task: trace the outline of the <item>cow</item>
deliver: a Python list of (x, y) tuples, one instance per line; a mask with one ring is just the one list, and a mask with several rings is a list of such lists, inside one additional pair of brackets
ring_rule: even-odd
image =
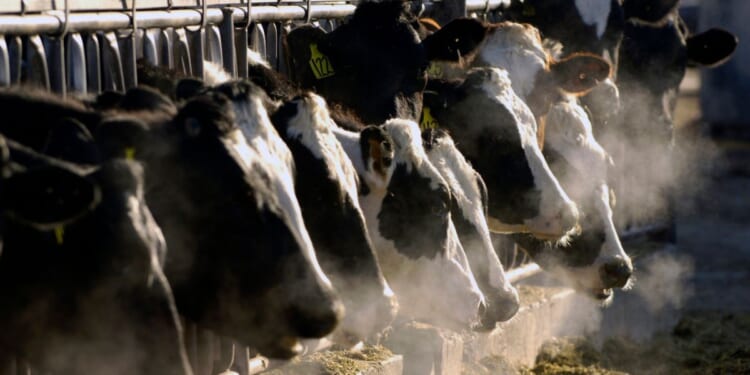
[[(675, 177), (674, 172), (677, 168), (671, 157), (673, 140), (673, 118), (679, 86), (687, 67), (716, 67), (731, 57), (737, 46), (737, 37), (729, 32), (718, 28), (713, 28), (701, 33), (691, 34), (677, 12), (673, 12), (659, 26), (628, 21), (625, 26), (618, 68), (618, 83), (623, 99), (623, 110), (615, 127), (594, 128), (596, 135), (612, 153), (621, 171), (628, 171), (628, 180), (649, 181), (648, 189), (641, 189), (624, 181), (618, 181), (617, 188), (624, 208), (623, 215), (634, 220), (650, 219), (663, 213), (671, 214), (671, 208), (669, 187)], [(646, 212), (631, 209), (644, 202), (655, 208)], [(648, 160), (650, 168), (643, 168), (644, 159)]]
[(318, 95), (308, 92), (283, 102), (271, 116), (272, 123), (291, 151), (295, 166), (295, 189), (302, 213), (322, 268), (331, 279), (341, 296), (347, 311), (340, 329), (334, 332), (335, 341), (353, 343), (379, 333), (391, 323), (397, 311), (396, 298), (384, 278), (376, 257), (359, 203), (360, 177), (332, 130), (336, 125), (331, 118), (325, 101)]
[(0, 361), (8, 361), (13, 354), (29, 362), (39, 371), (76, 374), (85, 372), (120, 374), (192, 374), (183, 341), (181, 324), (170, 286), (162, 270), (161, 260), (166, 249), (163, 235), (145, 203), (143, 194), (144, 174), (140, 163), (116, 159), (93, 167), (84, 167), (39, 154), (13, 141), (3, 142), (3, 173), (1, 187), (3, 248), (0, 254), (0, 328), (4, 332), (0, 341)]
[(510, 283), (492, 244), (486, 216), (488, 201), (487, 189), (483, 180), (459, 151), (448, 133), (444, 130), (428, 128), (422, 131), (422, 137), (428, 157), (450, 188), (452, 202), (451, 207), (451, 217), (477, 283), (485, 298), (484, 311), (480, 311), (480, 322), (475, 328), (479, 330), (492, 330), (496, 323), (508, 320), (513, 317), (520, 307), (518, 292)]
[(353, 112), (366, 124), (381, 124), (391, 118), (401, 118), (417, 121), (421, 113), (422, 93), (427, 78), (426, 69), (431, 61), (458, 61), (462, 56), (470, 54), (473, 41), (484, 39), (484, 31), (478, 21), (469, 21), (467, 27), (455, 28), (450, 24), (422, 40), (418, 35), (419, 21), (408, 1), (397, 0), (378, 2), (361, 2), (348, 21), (328, 34), (312, 26), (302, 26), (291, 31), (285, 39), (291, 78), (303, 88), (312, 89), (323, 97), (333, 106), (340, 106)]
[(431, 163), (425, 153), (418, 127), (412, 120), (393, 119), (380, 126), (370, 126), (354, 131), (336, 127), (334, 132), (352, 161), (361, 178), (360, 201), (369, 231), (385, 276), (400, 301), (410, 301), (400, 304), (400, 316), (414, 318), (449, 328), (464, 329), (477, 323), (478, 315), (484, 304), (484, 298), (472, 273), (451, 219), (451, 201), (450, 188)]
[[(188, 319), (225, 336), (230, 336), (270, 357), (289, 358), (302, 350), (297, 339), (324, 336), (335, 328), (343, 313), (341, 304), (316, 259), (297, 210), (288, 206), (296, 203), (286, 183), (292, 177), (276, 170), (266, 162), (265, 145), (251, 148), (238, 126), (237, 120), (270, 122), (264, 109), (235, 116), (228, 96), (218, 92), (207, 92), (190, 99), (178, 107), (160, 93), (144, 88), (134, 88), (112, 101), (110, 107), (94, 111), (72, 100), (51, 99), (51, 94), (36, 93), (48, 113), (30, 112), (23, 118), (35, 128), (53, 127), (32, 117), (55, 118), (49, 113), (84, 113), (74, 116), (92, 132), (102, 158), (133, 158), (145, 164), (146, 184), (145, 189), (146, 199), (172, 251), (166, 259), (164, 270), (172, 285), (179, 312)], [(14, 117), (0, 125), (11, 127), (22, 119)], [(247, 106), (264, 102), (260, 98)]]
[(537, 126), (534, 116), (529, 108), (513, 89), (508, 72), (497, 68), (476, 68), (469, 71), (464, 80), (430, 80), (425, 96), (425, 113), (429, 112), (429, 122), (423, 117), (423, 126), (444, 128), (449, 131), (459, 149), (484, 180), (487, 186), (488, 198), (487, 218), (490, 230), (496, 233), (509, 233), (526, 232), (545, 240), (564, 242), (569, 236), (577, 232), (578, 210), (553, 175), (542, 155), (537, 139)]
[(613, 218), (614, 193), (610, 187), (608, 174), (613, 165), (612, 159), (597, 141), (593, 135), (591, 122), (585, 109), (572, 97), (566, 102), (557, 103), (550, 110), (547, 117), (544, 154), (552, 170), (565, 190), (577, 204), (581, 212), (581, 234), (573, 237), (562, 247), (535, 239), (527, 235), (518, 234), (511, 236), (541, 267), (581, 292), (598, 300), (604, 304), (611, 302), (614, 288), (628, 289), (632, 284), (633, 265), (631, 260), (622, 247)]
[(621, 98), (617, 85), (615, 84), (623, 33), (627, 23), (648, 24), (654, 25), (663, 22), (664, 18), (677, 7), (680, 0), (513, 0), (509, 6), (503, 10), (503, 17), (508, 20), (530, 24), (538, 28), (545, 38), (560, 42), (562, 47), (561, 53), (562, 57), (581, 52), (592, 53), (603, 58), (612, 65), (615, 74), (602, 82), (591, 92), (581, 97), (582, 104), (592, 113), (592, 122), (606, 126), (614, 126), (619, 115)]

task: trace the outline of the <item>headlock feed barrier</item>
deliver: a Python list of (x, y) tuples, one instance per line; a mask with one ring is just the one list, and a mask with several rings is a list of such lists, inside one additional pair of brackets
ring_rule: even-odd
[[(285, 73), (286, 67), (282, 39), (296, 25), (311, 22), (330, 32), (345, 18), (353, 13), (358, 1), (319, 0), (2, 0), (0, 4), (0, 87), (23, 84), (39, 86), (63, 95), (95, 94), (107, 90), (122, 91), (137, 85), (136, 61), (141, 58), (154, 65), (164, 66), (190, 76), (203, 77), (203, 60), (219, 64), (234, 77), (247, 77), (247, 46), (256, 51), (276, 69)], [(414, 3), (423, 7), (428, 15), (442, 23), (458, 16), (468, 15), (499, 21), (498, 9), (508, 4), (511, 0), (423, 0)], [(229, 366), (233, 358), (221, 358), (221, 346), (231, 345), (231, 341), (215, 337), (193, 325), (187, 325), (188, 350), (197, 374), (207, 374), (216, 362)], [(511, 280), (516, 281), (539, 269), (523, 254), (503, 240), (505, 253), (501, 260), (508, 270)], [(23, 363), (0, 364), (0, 375), (30, 374), (29, 367)], [(267, 361), (238, 361), (238, 368), (243, 374), (255, 373), (267, 367)], [(246, 359), (250, 351), (244, 349), (235, 352)]]

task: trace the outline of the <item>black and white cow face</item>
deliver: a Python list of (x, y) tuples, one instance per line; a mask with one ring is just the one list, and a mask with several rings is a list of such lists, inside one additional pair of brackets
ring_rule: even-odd
[[(273, 128), (264, 106), (265, 95), (251, 84), (230, 83), (211, 89), (187, 101), (170, 123), (149, 126), (146, 141), (133, 149), (135, 157), (145, 161), (151, 185), (147, 192), (147, 198), (174, 254), (167, 259), (166, 273), (173, 285), (180, 310), (185, 316), (221, 334), (235, 338), (271, 357), (288, 358), (298, 352), (297, 339), (303, 337), (321, 337), (333, 331), (342, 314), (342, 307), (316, 260), (294, 193), (291, 154)], [(139, 133), (142, 126), (131, 120), (133, 133)], [(122, 128), (125, 124), (109, 124)]]
[(481, 177), (472, 167), (458, 150), (448, 134), (443, 130), (426, 129), (422, 134), (426, 150), (430, 160), (449, 186), (451, 191), (452, 204), (451, 217), (462, 245), (466, 253), (472, 271), (485, 298), (484, 310), (480, 312), (480, 329), (493, 329), (496, 322), (506, 321), (514, 316), (520, 306), (518, 292), (507, 279), (503, 268), (492, 245), (486, 214), (488, 197), (486, 187)]
[[(143, 170), (138, 163), (116, 160), (84, 170), (63, 162), (45, 157), (16, 144), (11, 147), (11, 160), (20, 163), (15, 175), (3, 183), (2, 199), (15, 202), (4, 202), (5, 226), (3, 230), (5, 244), (0, 261), (0, 294), (5, 302), (0, 309), (0, 326), (4, 333), (0, 343), (0, 359), (14, 353), (30, 360), (39, 371), (58, 371), (62, 373), (101, 373), (190, 374), (175, 303), (160, 263), (165, 249), (164, 238), (145, 204), (143, 192)], [(71, 215), (73, 206), (78, 206), (80, 213)]]
[(341, 295), (347, 311), (344, 321), (334, 338), (358, 341), (378, 333), (390, 324), (396, 314), (396, 300), (381, 271), (368, 233), (358, 197), (359, 179), (352, 163), (332, 131), (336, 125), (330, 117), (325, 101), (317, 95), (308, 93), (285, 103), (272, 115), (271, 119), (292, 153), (296, 169), (296, 195), (320, 263)]
[(485, 181), (489, 195), (488, 216), (490, 231), (501, 233), (528, 232), (540, 238), (556, 241), (563, 239), (576, 230), (578, 215), (575, 205), (562, 189), (550, 170), (541, 153), (536, 136), (537, 131), (535, 119), (528, 107), (514, 92), (507, 72), (496, 68), (478, 68), (469, 72), (464, 82), (446, 82), (432, 81), (425, 98), (425, 108), (429, 108), (438, 126), (450, 131), (459, 148)]
[(569, 102), (560, 103), (552, 107), (547, 118), (547, 130), (545, 138), (545, 155), (553, 171), (562, 185), (581, 209), (581, 234), (573, 237), (564, 246), (556, 247), (522, 236), (515, 237), (543, 268), (577, 289), (588, 293), (593, 297), (606, 301), (612, 296), (612, 288), (627, 288), (633, 270), (631, 260), (624, 251), (618, 237), (612, 214), (613, 195), (609, 186), (607, 173), (611, 165), (611, 159), (593, 136), (590, 122), (586, 112), (572, 97)]
[(370, 127), (357, 134), (339, 129), (335, 132), (362, 177), (363, 185), (360, 191), (360, 199), (366, 222), (384, 274), (399, 300), (409, 302), (400, 306), (400, 313), (405, 316), (433, 322), (445, 326), (464, 328), (476, 321), (478, 310), (483, 298), (474, 278), (452, 222), (450, 213), (452, 201), (449, 187), (430, 162), (424, 150), (417, 125), (411, 121), (395, 119), (388, 122), (381, 128)]
[(737, 45), (737, 37), (728, 32), (720, 29), (712, 29), (699, 34), (691, 35), (679, 16), (675, 13), (662, 25), (656, 26), (633, 22), (628, 22), (625, 27), (625, 36), (621, 49), (618, 77), (620, 87), (625, 101), (622, 116), (623, 125), (637, 133), (644, 132), (661, 144), (665, 144), (671, 139), (672, 115), (676, 101), (677, 90), (689, 65), (712, 67), (725, 62), (733, 53)]
[(379, 124), (391, 118), (418, 119), (421, 110), (422, 94), (427, 77), (425, 70), (432, 60), (458, 61), (462, 57), (471, 53), (471, 48), (484, 38), (484, 30), (478, 20), (462, 21), (462, 27), (455, 28), (450, 25), (421, 41), (415, 28), (419, 25), (416, 15), (412, 13), (410, 2), (397, 0), (378, 2), (361, 2), (351, 19), (329, 34), (312, 27), (303, 27), (293, 30), (287, 37), (293, 79), (306, 89), (313, 89), (332, 103), (339, 104), (354, 111), (367, 124)]

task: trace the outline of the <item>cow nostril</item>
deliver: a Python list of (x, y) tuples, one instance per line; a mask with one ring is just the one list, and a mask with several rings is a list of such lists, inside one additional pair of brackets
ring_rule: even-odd
[(288, 317), (292, 327), (299, 336), (305, 338), (317, 338), (325, 336), (334, 330), (343, 316), (343, 306), (339, 303), (334, 303), (327, 308), (311, 309), (295, 306), (290, 307), (288, 311)]
[(618, 260), (618, 261), (606, 263), (601, 267), (601, 274), (602, 280), (607, 287), (614, 287), (621, 288), (626, 285), (632, 273), (632, 269), (630, 265), (623, 260)]

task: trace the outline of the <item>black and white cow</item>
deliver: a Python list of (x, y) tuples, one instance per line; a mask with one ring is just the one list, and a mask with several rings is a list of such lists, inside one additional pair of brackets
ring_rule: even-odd
[(520, 307), (518, 292), (510, 283), (493, 246), (487, 221), (487, 210), (488, 198), (487, 189), (483, 180), (458, 150), (450, 136), (444, 130), (426, 129), (422, 133), (425, 149), (430, 160), (450, 188), (452, 201), (451, 210), (451, 217), (479, 287), (485, 297), (484, 311), (480, 312), (480, 324), (476, 329), (493, 329), (496, 322), (506, 321), (513, 317)]
[(425, 111), (429, 110), (433, 123), (422, 121), (425, 126), (435, 126), (448, 130), (460, 150), (485, 181), (489, 197), (487, 218), (490, 230), (497, 233), (530, 233), (539, 238), (554, 241), (563, 241), (577, 231), (578, 210), (553, 175), (543, 157), (537, 139), (537, 125), (533, 114), (525, 103), (514, 91), (507, 71), (494, 68), (477, 68), (468, 72), (465, 80), (455, 81), (431, 80), (425, 95)]
[(290, 150), (295, 164), (295, 188), (302, 214), (311, 237), (321, 266), (337, 288), (347, 309), (341, 328), (333, 336), (340, 342), (339, 333), (355, 341), (366, 338), (379, 333), (389, 325), (395, 316), (397, 308), (396, 299), (382, 273), (376, 257), (359, 203), (360, 180), (356, 170), (332, 130), (336, 125), (331, 118), (325, 101), (315, 93), (305, 93), (282, 104), (271, 117), (272, 122)]
[[(266, 162), (268, 146), (264, 143), (252, 149), (237, 125), (238, 118), (245, 122), (261, 121), (271, 127), (265, 109), (254, 110), (253, 104), (262, 105), (265, 95), (259, 90), (251, 92), (256, 99), (246, 106), (250, 112), (235, 114), (229, 97), (219, 92), (207, 92), (188, 101), (178, 109), (164, 96), (146, 88), (136, 88), (116, 97), (105, 111), (86, 111), (78, 118), (93, 134), (102, 158), (134, 157), (146, 164), (146, 198), (172, 252), (165, 262), (165, 273), (172, 284), (180, 313), (189, 319), (223, 335), (232, 337), (271, 357), (287, 358), (299, 352), (298, 337), (322, 337), (334, 329), (342, 314), (342, 307), (316, 260), (297, 206), (287, 182), (293, 179)], [(37, 111), (10, 117), (0, 127), (29, 122), (35, 127), (53, 126), (36, 120), (32, 116), (52, 117), (49, 112), (68, 113), (73, 109), (80, 113), (82, 106), (71, 100), (50, 99), (50, 94), (38, 94), (47, 113), (41, 114)], [(0, 99), (0, 107), (8, 104)]]
[[(455, 28), (450, 24), (421, 41), (417, 31), (421, 26), (408, 1), (393, 0), (380, 2), (361, 2), (348, 21), (328, 34), (311, 26), (304, 26), (291, 31), (286, 39), (292, 80), (304, 88), (316, 91), (332, 105), (340, 105), (352, 111), (367, 124), (380, 124), (391, 118), (418, 120), (421, 112), (422, 94), (427, 77), (426, 69), (431, 61), (457, 61), (471, 52), (472, 41), (480, 41), (485, 35), (478, 21), (463, 22), (463, 27)], [(466, 42), (457, 44), (458, 38)]]
[(360, 201), (382, 270), (400, 301), (409, 301), (400, 305), (400, 315), (434, 323), (444, 327), (465, 328), (476, 323), (484, 299), (471, 270), (451, 218), (451, 197), (450, 188), (429, 160), (423, 147), (418, 127), (415, 122), (399, 119), (387, 121), (382, 127), (368, 127), (358, 132), (336, 128), (335, 133), (361, 177), (364, 186), (360, 191)]
[(10, 148), (4, 148), (3, 174), (1, 186), (3, 248), (0, 257), (0, 328), (4, 332), (0, 341), (0, 361), (7, 362), (14, 355), (30, 363), (39, 371), (76, 374), (89, 372), (119, 374), (193, 374), (187, 358), (175, 302), (161, 264), (166, 249), (163, 236), (144, 201), (142, 167), (136, 162), (121, 160), (109, 161), (98, 166), (85, 168), (41, 155), (12, 141), (8, 141)]
[(607, 303), (613, 295), (612, 288), (629, 288), (633, 271), (632, 262), (621, 245), (613, 219), (614, 194), (609, 185), (608, 173), (612, 166), (611, 158), (594, 137), (590, 120), (586, 111), (573, 97), (568, 102), (556, 103), (550, 110), (547, 117), (544, 154), (551, 168), (563, 187), (580, 208), (581, 216), (581, 233), (573, 237), (562, 247), (534, 239), (530, 236), (514, 235), (514, 239), (544, 269), (578, 290)]

